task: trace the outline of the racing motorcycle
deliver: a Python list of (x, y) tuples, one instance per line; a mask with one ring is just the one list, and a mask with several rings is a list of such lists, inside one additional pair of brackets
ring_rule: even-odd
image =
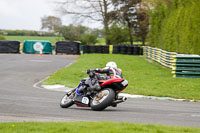
[[(123, 91), (128, 85), (128, 81), (122, 78), (115, 78), (113, 77), (109, 79), (105, 80), (98, 80), (97, 75), (101, 75), (99, 74), (94, 72), (94, 70), (90, 69), (92, 70), (88, 73), (86, 72), (89, 76), (86, 78), (82, 79), (78, 86), (75, 88), (69, 91), (65, 94), (61, 100), (60, 105), (63, 108), (67, 108), (75, 104), (80, 107), (91, 107), (92, 110), (97, 111), (101, 111), (108, 107), (108, 106), (117, 107), (117, 104), (121, 103), (126, 101), (127, 99), (126, 97), (122, 97), (118, 96), (119, 92)], [(94, 87), (96, 88), (100, 88), (98, 89), (94, 89)]]

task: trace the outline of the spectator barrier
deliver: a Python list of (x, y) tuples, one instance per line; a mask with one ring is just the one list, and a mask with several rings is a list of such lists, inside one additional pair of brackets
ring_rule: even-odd
[(0, 53), (20, 53), (20, 42), (18, 41), (2, 40), (0, 40)]

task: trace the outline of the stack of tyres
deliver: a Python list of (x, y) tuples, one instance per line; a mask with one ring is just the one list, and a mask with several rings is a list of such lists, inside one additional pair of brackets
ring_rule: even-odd
[(83, 48), (83, 54), (90, 53), (90, 47), (88, 45), (84, 45)]
[(109, 46), (94, 45), (84, 45), (83, 49), (83, 53), (109, 53)]
[(0, 53), (20, 53), (20, 42), (18, 41), (14, 41), (0, 40)]
[(90, 52), (91, 53), (96, 53), (97, 50), (95, 49), (98, 47), (94, 46), (89, 46)]
[(140, 47), (136, 46), (134, 47), (133, 48), (133, 55), (140, 55)]
[(62, 41), (58, 41), (60, 42), (56, 42), (56, 54), (59, 53), (70, 54), (79, 55), (80, 53), (80, 43), (76, 42), (70, 42)]
[(120, 52), (120, 47), (118, 45), (114, 45), (113, 48), (113, 54), (119, 54)]
[(126, 54), (127, 52), (127, 45), (120, 45), (120, 54)]
[(102, 53), (108, 54), (109, 52), (109, 46), (102, 46)]
[(102, 53), (103, 51), (103, 47), (99, 45), (100, 46), (95, 46), (96, 48), (96, 53)]
[(132, 55), (133, 53), (133, 46), (132, 45), (128, 45), (127, 48), (127, 53), (128, 55)]

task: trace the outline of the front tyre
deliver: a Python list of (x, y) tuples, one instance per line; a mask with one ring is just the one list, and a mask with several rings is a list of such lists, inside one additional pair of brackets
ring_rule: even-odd
[(101, 111), (105, 109), (106, 107), (110, 106), (113, 101), (113, 100), (115, 97), (115, 93), (112, 89), (108, 88), (101, 90), (94, 98), (91, 102), (90, 105), (92, 109), (92, 110), (97, 111)]
[(73, 99), (71, 95), (69, 97), (66, 93), (61, 100), (60, 102), (60, 106), (63, 108), (67, 108), (73, 105), (74, 103), (75, 102), (71, 99)]

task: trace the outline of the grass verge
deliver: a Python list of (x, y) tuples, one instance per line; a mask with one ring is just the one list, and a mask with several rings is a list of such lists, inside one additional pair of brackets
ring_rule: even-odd
[(49, 85), (56, 84), (61, 84), (70, 87), (75, 87), (79, 83), (81, 79), (87, 76), (85, 73), (82, 73), (84, 70), (92, 68), (103, 68), (108, 61), (115, 61), (118, 65), (118, 67), (122, 69), (124, 78), (125, 78), (129, 81), (129, 85), (124, 91), (125, 93), (134, 94), (138, 94), (155, 96), (164, 97), (170, 97), (187, 99), (194, 100), (200, 100), (200, 79), (173, 78), (170, 69), (163, 67), (156, 63), (147, 60), (143, 57), (137, 56), (124, 55), (106, 54), (85, 54), (80, 56), (76, 62), (70, 66), (56, 72), (47, 79), (43, 84)]
[(146, 124), (140, 124), (124, 123), (104, 122), (70, 122), (72, 123), (66, 122), (67, 123), (61, 122), (49, 122), (45, 123), (39, 122), (25, 122), (23, 123), (1, 123), (0, 126), (0, 132), (5, 133), (134, 133), (184, 133), (200, 133), (200, 129), (198, 128), (175, 127), (169, 126), (156, 125)]
[(63, 38), (61, 37), (45, 36), (6, 36), (6, 39), (9, 40), (18, 40), (22, 43), (26, 40), (42, 40), (49, 41), (53, 44), (57, 41), (63, 40)]

